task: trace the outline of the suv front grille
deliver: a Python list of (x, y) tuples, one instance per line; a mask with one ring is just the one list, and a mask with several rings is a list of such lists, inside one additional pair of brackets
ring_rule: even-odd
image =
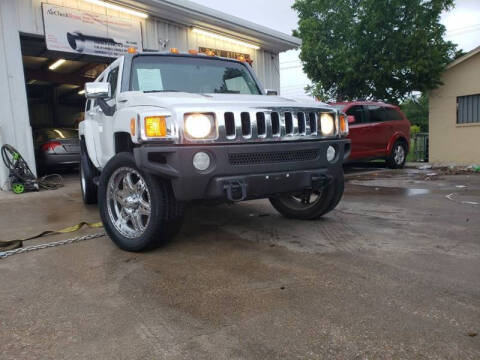
[(247, 153), (233, 153), (229, 154), (229, 161), (231, 165), (253, 165), (286, 162), (311, 161), (317, 159), (319, 156), (319, 150), (315, 149), (310, 149), (308, 150), (287, 151), (275, 152)]
[(331, 109), (311, 108), (271, 108), (269, 109), (249, 109), (249, 111), (244, 111), (247, 109), (236, 109), (216, 112), (216, 119), (218, 130), (218, 137), (214, 142), (244, 142), (267, 141), (272, 140), (276, 141), (293, 140), (317, 140), (322, 137), (320, 130), (320, 125), (319, 120), (321, 112), (331, 112), (336, 116), (336, 111)]

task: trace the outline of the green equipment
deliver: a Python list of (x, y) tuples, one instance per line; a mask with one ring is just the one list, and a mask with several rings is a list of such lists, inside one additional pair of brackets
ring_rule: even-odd
[(11, 145), (6, 144), (1, 147), (2, 158), (5, 165), (9, 170), (9, 180), (12, 192), (19, 194), (29, 191), (39, 191), (39, 186), (38, 181), (26, 162), (17, 150)]

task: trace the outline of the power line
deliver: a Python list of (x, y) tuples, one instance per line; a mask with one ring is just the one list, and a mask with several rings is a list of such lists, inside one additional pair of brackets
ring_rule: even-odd
[(452, 29), (448, 31), (447, 30), (447, 34), (458, 32), (462, 32), (469, 29), (473, 28), (477, 28), (480, 27), (480, 23), (475, 23), (477, 24), (472, 24), (457, 28)]

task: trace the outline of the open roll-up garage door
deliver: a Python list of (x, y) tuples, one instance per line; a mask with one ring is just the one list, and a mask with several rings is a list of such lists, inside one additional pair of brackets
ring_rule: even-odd
[[(51, 51), (46, 48), (44, 37), (21, 34), (21, 47), (25, 78), (30, 124), (32, 128), (33, 141), (38, 173), (46, 172), (45, 163), (41, 161), (42, 155), (42, 147), (49, 146), (45, 144), (57, 144), (54, 134), (76, 136), (74, 131), (78, 126), (79, 122), (83, 120), (84, 115), (85, 99), (83, 91), (85, 82), (93, 81), (106, 67), (111, 60), (107, 58), (88, 55)], [(69, 165), (75, 165), (75, 161), (69, 160)], [(61, 151), (68, 151), (62, 147)]]

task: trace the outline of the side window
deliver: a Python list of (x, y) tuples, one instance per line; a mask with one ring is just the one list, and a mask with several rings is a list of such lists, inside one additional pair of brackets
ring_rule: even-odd
[(457, 124), (480, 123), (480, 94), (474, 95), (459, 96), (456, 98), (457, 102)]
[(365, 121), (365, 116), (363, 108), (363, 106), (356, 105), (348, 109), (346, 113), (348, 117), (349, 116), (354, 116), (355, 118), (355, 123), (364, 123)]
[(392, 108), (385, 108), (385, 116), (387, 121), (392, 121), (403, 120), (402, 116), (401, 115), (396, 109)]
[(108, 75), (107, 80), (110, 84), (111, 90), (111, 98), (114, 98), (116, 94), (116, 92), (118, 77), (119, 68), (117, 67), (112, 69), (111, 69)]
[(375, 105), (368, 105), (367, 108), (368, 113), (369, 117), (369, 122), (371, 123), (376, 122), (380, 122), (385, 121), (385, 111), (383, 107)]

